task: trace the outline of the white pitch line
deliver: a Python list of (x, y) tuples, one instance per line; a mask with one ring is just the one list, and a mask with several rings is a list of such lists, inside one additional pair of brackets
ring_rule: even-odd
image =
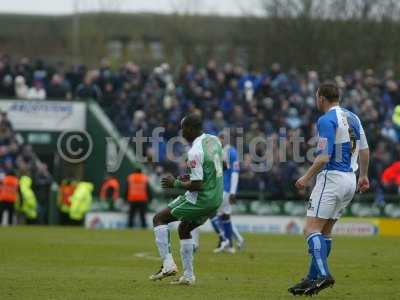
[(148, 259), (146, 260), (160, 261), (160, 258), (152, 255), (148, 253), (144, 252), (137, 252), (139, 253), (135, 253), (134, 256), (139, 258)]

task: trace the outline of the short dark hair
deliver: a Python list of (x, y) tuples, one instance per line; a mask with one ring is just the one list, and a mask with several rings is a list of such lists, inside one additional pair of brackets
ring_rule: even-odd
[(183, 121), (185, 125), (186, 125), (194, 130), (202, 131), (202, 120), (200, 116), (197, 114), (193, 113), (186, 116)]
[(141, 173), (142, 172), (142, 168), (139, 166), (135, 166), (133, 170), (134, 173)]
[(339, 101), (340, 93), (339, 89), (335, 82), (331, 81), (326, 81), (319, 86), (318, 91), (318, 96), (321, 96), (325, 98), (330, 102), (335, 102)]

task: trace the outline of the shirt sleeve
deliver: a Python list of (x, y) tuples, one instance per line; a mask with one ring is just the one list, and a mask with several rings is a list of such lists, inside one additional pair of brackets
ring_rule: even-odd
[(232, 170), (232, 172), (239, 172), (240, 170), (240, 166), (237, 153), (237, 150), (233, 148), (231, 148), (229, 160), (230, 162), (230, 167)]
[(190, 180), (193, 181), (199, 181), (203, 180), (203, 162), (204, 156), (202, 152), (200, 151), (196, 151), (192, 149), (188, 154), (188, 166), (190, 174)]
[(360, 142), (359, 149), (362, 150), (368, 149), (369, 147), (365, 132), (362, 125), (360, 120), (358, 119), (359, 124), (360, 128)]
[(327, 155), (331, 158), (334, 148), (336, 132), (333, 122), (328, 119), (324, 118), (320, 118), (317, 125), (318, 135), (318, 143), (317, 148), (316, 155), (320, 155), (322, 154)]

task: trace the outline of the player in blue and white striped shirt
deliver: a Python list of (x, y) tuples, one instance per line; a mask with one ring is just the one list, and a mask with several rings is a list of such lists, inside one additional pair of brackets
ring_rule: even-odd
[(223, 201), (216, 216), (210, 220), (214, 229), (218, 234), (220, 238), (219, 246), (213, 251), (216, 253), (224, 251), (231, 253), (235, 252), (232, 242), (232, 238), (236, 239), (238, 248), (241, 249), (244, 244), (244, 240), (236, 228), (231, 219), (232, 209), (232, 204), (235, 200), (239, 179), (240, 164), (236, 148), (229, 143), (228, 131), (223, 131), (219, 134), (219, 138), (223, 146), (224, 174), (223, 173), (224, 181)]
[[(308, 274), (300, 283), (290, 288), (289, 292), (295, 295), (301, 294), (310, 295), (316, 294), (323, 289), (333, 285), (335, 281), (329, 270), (327, 260), (332, 246), (331, 233), (334, 225), (353, 198), (357, 189), (361, 192), (366, 191), (369, 187), (368, 173), (369, 159), (369, 150), (367, 140), (360, 119), (353, 113), (339, 106), (339, 90), (335, 83), (325, 83), (320, 86), (316, 95), (318, 109), (325, 113), (319, 118), (317, 126), (319, 139), (317, 149), (317, 156), (309, 170), (296, 183), (296, 187), (303, 190), (313, 177), (317, 175), (315, 186), (311, 194), (307, 210), (307, 217), (304, 231), (311, 257), (311, 262)], [(355, 173), (359, 169), (358, 185)]]

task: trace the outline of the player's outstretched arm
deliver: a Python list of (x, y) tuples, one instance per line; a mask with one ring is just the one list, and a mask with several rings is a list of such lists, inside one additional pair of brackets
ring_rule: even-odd
[(368, 147), (367, 149), (363, 149), (359, 151), (359, 159), (360, 171), (357, 189), (360, 193), (367, 191), (369, 188), (368, 170), (369, 166), (369, 159), (370, 155)]

